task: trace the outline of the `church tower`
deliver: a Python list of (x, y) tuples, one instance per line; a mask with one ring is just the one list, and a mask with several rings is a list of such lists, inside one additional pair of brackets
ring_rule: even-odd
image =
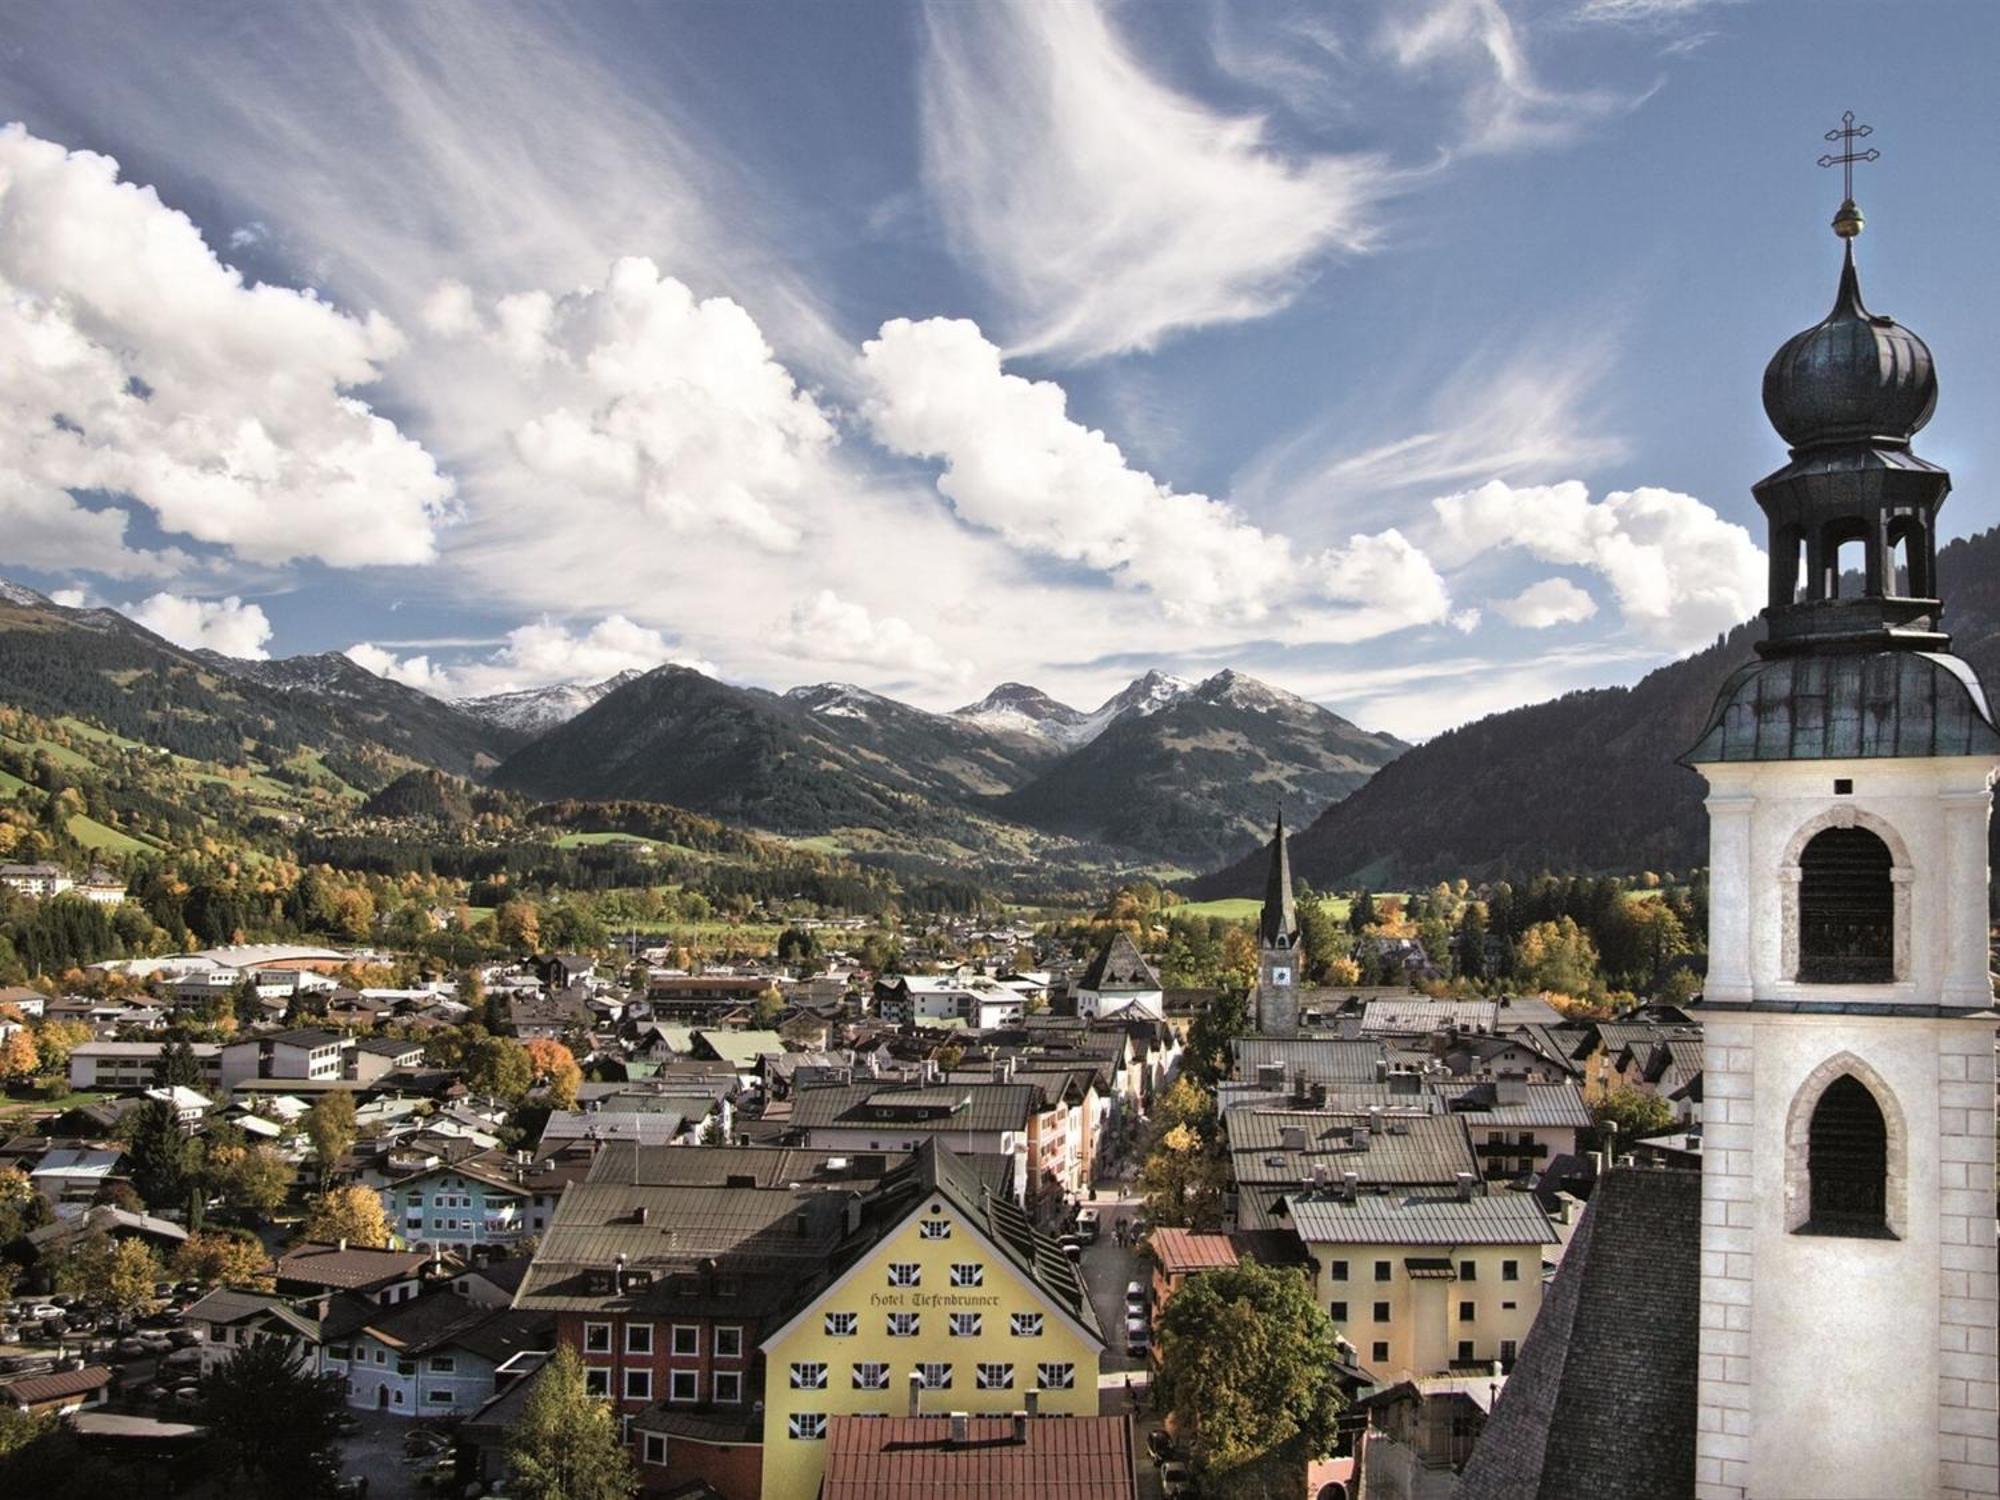
[(1937, 400), (1932, 358), (1921, 338), (1863, 304), (1852, 243), (1862, 224), (1850, 197), (1834, 226), (1846, 245), (1833, 311), (1780, 348), (1765, 372), (1763, 402), (1790, 460), (1753, 488), (1769, 523), (1770, 593), (1758, 658), (1728, 679), (1688, 762), (1708, 781), (1711, 956), (1703, 1002), (1705, 1068), (1696, 1478), (1701, 1500), (1850, 1500), (1886, 1496), (1963, 1500), (2000, 1495), (1996, 1426), (1995, 1017), (1988, 957), (1988, 825), (2000, 737), (1974, 671), (1950, 651), (1935, 568), (1936, 520), (1950, 477), (1910, 449)]
[(1289, 867), (1288, 838), (1280, 812), (1270, 850), (1270, 864), (1258, 931), (1259, 951), (1259, 978), (1254, 1000), (1254, 1026), (1259, 1036), (1293, 1036), (1299, 1032), (1298, 991), (1304, 954), (1299, 947), (1299, 928)]

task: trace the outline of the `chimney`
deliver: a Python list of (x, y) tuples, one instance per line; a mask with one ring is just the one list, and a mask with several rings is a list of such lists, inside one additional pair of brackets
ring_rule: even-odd
[(1032, 1417), (1038, 1415), (1040, 1392), (1039, 1388), (1030, 1388), (1025, 1393), (1024, 1397), (1025, 1415)]
[(1352, 1171), (1342, 1173), (1342, 1189), (1344, 1201), (1353, 1202), (1358, 1199), (1359, 1183), (1359, 1173)]
[(1379, 1106), (1371, 1106), (1368, 1112), (1368, 1134), (1373, 1135), (1382, 1135), (1387, 1127), (1383, 1109)]
[(615, 1258), (613, 1272), (613, 1288), (614, 1294), (622, 1295), (624, 1288), (624, 1277), (626, 1262), (626, 1256), (621, 1252)]
[(1027, 1438), (1027, 1428), (1028, 1418), (1025, 1411), (1017, 1411), (1012, 1414), (1012, 1427), (1011, 1438), (1012, 1442), (1018, 1445), (1026, 1444)]
[(966, 1446), (969, 1442), (969, 1414), (964, 1412), (952, 1412), (949, 1417), (950, 1427), (950, 1441), (953, 1446)]
[(648, 1205), (640, 1205), (634, 1209), (634, 1222), (642, 1227), (647, 1224), (649, 1215)]
[(1456, 1175), (1456, 1188), (1458, 1201), (1469, 1202), (1473, 1195), (1474, 1178), (1472, 1173), (1460, 1171)]
[(922, 1388), (920, 1373), (912, 1369), (908, 1378), (908, 1414), (912, 1419), (920, 1415), (920, 1399)]
[(1256, 1082), (1259, 1090), (1273, 1092), (1282, 1091), (1285, 1086), (1285, 1070), (1282, 1063), (1260, 1063), (1256, 1070)]
[(348, 1242), (347, 1238), (343, 1236), (337, 1240), (337, 1252), (344, 1253), (348, 1248)]
[(1387, 1082), (1389, 1068), (1388, 1058), (1379, 1056), (1375, 1061), (1375, 1078), (1377, 1082)]

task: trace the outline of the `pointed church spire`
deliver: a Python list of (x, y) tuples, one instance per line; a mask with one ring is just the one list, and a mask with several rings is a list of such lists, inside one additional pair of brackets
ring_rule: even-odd
[(1271, 857), (1259, 929), (1260, 945), (1266, 948), (1294, 946), (1298, 935), (1296, 907), (1289, 865), (1288, 840), (1280, 807), (1271, 846)]

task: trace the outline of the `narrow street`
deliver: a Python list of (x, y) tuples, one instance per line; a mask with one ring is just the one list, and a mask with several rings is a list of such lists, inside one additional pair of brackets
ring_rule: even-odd
[(1085, 1204), (1099, 1210), (1103, 1229), (1097, 1242), (1085, 1248), (1082, 1266), (1084, 1280), (1107, 1343), (1100, 1374), (1100, 1414), (1132, 1414), (1140, 1500), (1159, 1500), (1163, 1492), (1158, 1470), (1145, 1449), (1146, 1435), (1161, 1425), (1151, 1408), (1149, 1364), (1143, 1355), (1133, 1355), (1126, 1344), (1126, 1286), (1135, 1280), (1150, 1288), (1150, 1272), (1136, 1249), (1118, 1245), (1114, 1226), (1135, 1220), (1142, 1205), (1126, 1184), (1100, 1185), (1096, 1199)]

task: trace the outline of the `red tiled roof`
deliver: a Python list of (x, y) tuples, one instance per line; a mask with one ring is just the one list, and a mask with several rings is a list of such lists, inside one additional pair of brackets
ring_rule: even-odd
[(1205, 1270), (1228, 1268), (1238, 1264), (1239, 1256), (1229, 1235), (1217, 1233), (1198, 1233), (1183, 1229), (1162, 1227), (1153, 1230), (1149, 1237), (1150, 1248), (1162, 1272), (1169, 1276), (1186, 1275)]
[(1135, 1500), (1136, 1484), (1129, 1419), (1123, 1416), (1026, 1418), (1018, 1441), (1013, 1417), (975, 1417), (968, 1419), (965, 1442), (951, 1441), (952, 1417), (893, 1418), (836, 1415), (828, 1421), (822, 1500), (871, 1500), (916, 1497), (937, 1500)]

